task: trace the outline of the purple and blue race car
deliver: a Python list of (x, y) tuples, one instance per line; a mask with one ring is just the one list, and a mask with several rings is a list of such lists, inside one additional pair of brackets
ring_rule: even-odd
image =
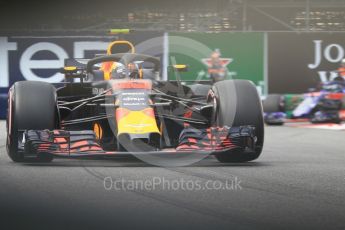
[[(345, 118), (345, 81), (333, 81), (321, 84), (318, 89), (303, 95), (303, 99), (292, 111), (291, 116), (292, 120), (303, 118), (308, 120), (313, 123), (341, 123)], [(263, 102), (264, 116), (265, 123), (269, 125), (283, 125), (287, 120), (287, 115), (285, 107), (285, 99), (284, 95), (272, 94), (267, 96)]]

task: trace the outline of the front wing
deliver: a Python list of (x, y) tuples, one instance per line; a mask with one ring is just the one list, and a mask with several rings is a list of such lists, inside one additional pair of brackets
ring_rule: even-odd
[(165, 148), (155, 151), (132, 152), (116, 151), (105, 151), (97, 139), (93, 131), (88, 130), (80, 131), (52, 130), (54, 131), (44, 130), (28, 130), (24, 131), (25, 143), (18, 148), (27, 155), (51, 154), (60, 157), (95, 157), (118, 156), (132, 154), (188, 154), (196, 152), (207, 155), (241, 149), (250, 152), (255, 151), (256, 138), (255, 133), (255, 128), (251, 126), (243, 126), (239, 127), (229, 127), (202, 129), (188, 128), (181, 133), (179, 140), (179, 145), (175, 148)]

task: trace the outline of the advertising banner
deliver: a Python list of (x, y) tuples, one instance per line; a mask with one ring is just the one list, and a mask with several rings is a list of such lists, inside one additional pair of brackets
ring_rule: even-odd
[[(17, 81), (29, 80), (34, 81), (43, 81), (53, 83), (61, 82), (65, 76), (58, 72), (63, 65), (66, 58), (93, 58), (97, 54), (105, 54), (109, 42), (120, 39), (130, 40), (135, 45), (139, 46), (138, 52), (142, 52), (146, 54), (163, 55), (163, 32), (149, 32), (135, 32), (130, 34), (114, 36), (61, 36), (58, 34), (46, 36), (31, 35), (29, 36), (8, 36), (0, 35), (0, 83), (1, 105), (4, 105), (9, 87)], [(6, 108), (1, 106), (0, 111), (0, 118), (4, 118), (6, 113)], [(140, 45), (144, 42), (154, 39), (154, 46), (152, 41), (147, 43), (152, 45), (146, 49), (147, 45)]]
[(247, 79), (252, 81), (258, 86), (264, 86), (264, 33), (243, 33), (169, 33), (169, 64), (185, 64), (189, 66), (189, 71), (185, 73), (181, 73), (181, 78), (188, 80), (196, 80), (194, 79), (206, 80), (211, 78), (209, 69), (212, 64), (213, 59), (218, 58), (220, 65), (226, 69), (226, 79)]
[(268, 89), (269, 93), (303, 93), (307, 92), (309, 88), (315, 88), (321, 82), (325, 82), (333, 79), (338, 76), (336, 71), (341, 61), (344, 57), (345, 39), (345, 33), (309, 33), (273, 32), (268, 34), (268, 74), (269, 78), (268, 85)]

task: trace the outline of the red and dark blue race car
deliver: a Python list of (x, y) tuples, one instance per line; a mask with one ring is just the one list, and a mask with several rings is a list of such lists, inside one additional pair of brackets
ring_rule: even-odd
[(301, 100), (291, 112), (291, 119), (287, 119), (286, 103), (285, 96), (277, 94), (268, 95), (263, 102), (264, 114), (264, 119), (267, 125), (282, 125), (286, 122), (310, 121), (312, 123), (340, 123), (345, 120), (345, 80), (336, 80), (325, 83), (319, 84), (319, 89), (310, 89), (313, 91), (300, 96)]
[[(109, 45), (108, 53), (90, 60), (72, 59), (66, 60), (65, 67), (61, 70), (65, 75), (65, 82), (54, 84), (31, 81), (16, 82), (9, 90), (7, 129), (7, 149), (9, 157), (16, 162), (34, 161), (41, 162), (50, 162), (55, 157), (80, 158), (103, 158), (130, 154), (143, 155), (165, 154), (175, 156), (186, 154), (213, 154), (221, 162), (242, 162), (254, 160), (261, 154), (264, 142), (264, 130), (262, 106), (256, 88), (249, 80), (226, 80), (212, 84), (206, 81), (194, 82), (184, 82), (180, 80), (161, 81), (161, 61), (156, 57), (135, 53), (133, 45), (127, 41), (118, 41)], [(128, 44), (130, 53), (112, 53), (111, 48), (119, 44)], [(187, 71), (187, 65), (169, 66), (169, 74), (175, 74), (181, 71)]]

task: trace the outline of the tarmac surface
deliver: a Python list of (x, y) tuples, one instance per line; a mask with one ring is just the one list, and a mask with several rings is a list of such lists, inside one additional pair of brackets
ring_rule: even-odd
[(237, 164), (222, 164), (212, 157), (190, 166), (170, 168), (155, 167), (131, 158), (124, 158), (108, 160), (80, 160), (56, 159), (50, 164), (14, 163), (7, 156), (5, 144), (6, 131), (4, 122), (0, 122), (0, 229), (169, 229), (325, 229), (345, 229), (345, 131), (340, 131), (287, 127), (267, 127), (264, 151), (259, 159), (253, 162)]

